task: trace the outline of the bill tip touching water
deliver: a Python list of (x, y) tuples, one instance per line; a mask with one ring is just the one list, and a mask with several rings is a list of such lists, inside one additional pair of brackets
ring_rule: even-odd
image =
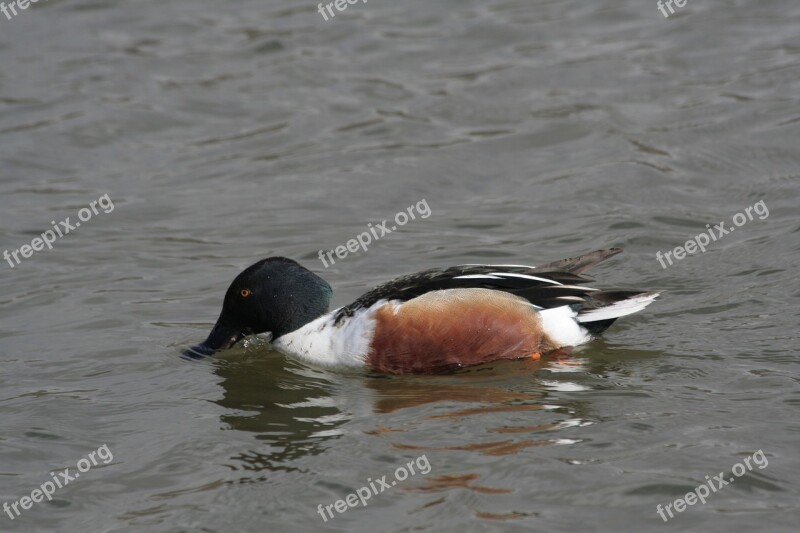
[(231, 347), (249, 335), (259, 334), (270, 339), (273, 347), (284, 354), (312, 364), (329, 367), (354, 367), (392, 374), (437, 372), (504, 359), (538, 358), (553, 351), (586, 343), (607, 329), (618, 318), (641, 311), (659, 295), (659, 291), (605, 290), (587, 286), (592, 280), (580, 274), (597, 264), (623, 251), (619, 248), (611, 248), (534, 267), (521, 265), (466, 265), (430, 269), (391, 280), (372, 289), (348, 305), (328, 311), (333, 290), (326, 281), (291, 259), (271, 256), (252, 265), (239, 274), (226, 291), (220, 316), (204, 342), (183, 352), (185, 357), (202, 358)]

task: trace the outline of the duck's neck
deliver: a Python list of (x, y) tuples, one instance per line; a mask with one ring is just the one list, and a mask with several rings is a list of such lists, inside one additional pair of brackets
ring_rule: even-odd
[(312, 273), (308, 272), (309, 276), (305, 283), (294, 287), (291, 293), (283, 295), (282, 300), (288, 303), (282, 313), (283, 319), (273, 333), (273, 339), (297, 330), (328, 312), (332, 293), (330, 285), (321, 278)]

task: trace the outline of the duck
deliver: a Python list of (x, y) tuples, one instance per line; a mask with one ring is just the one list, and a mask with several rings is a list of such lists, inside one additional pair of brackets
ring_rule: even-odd
[(587, 343), (607, 330), (616, 319), (641, 311), (656, 299), (661, 291), (604, 290), (586, 285), (594, 280), (582, 275), (586, 270), (622, 252), (621, 248), (610, 248), (537, 266), (467, 264), (442, 268), (434, 268), (395, 278), (370, 290), (349, 304), (329, 311), (333, 290), (326, 281), (294, 260), (283, 257), (267, 257), (244, 269), (231, 283), (224, 296), (221, 313), (205, 341), (182, 352), (185, 358), (201, 359), (230, 348), (253, 334), (267, 340), (275, 350), (311, 365), (332, 368), (357, 368), (384, 374), (414, 374), (439, 373), (499, 360), (532, 359)]

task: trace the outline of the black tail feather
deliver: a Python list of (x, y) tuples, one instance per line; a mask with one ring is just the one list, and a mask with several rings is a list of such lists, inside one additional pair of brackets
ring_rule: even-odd
[(617, 319), (608, 319), (595, 322), (580, 324), (593, 336), (599, 336), (613, 324)]

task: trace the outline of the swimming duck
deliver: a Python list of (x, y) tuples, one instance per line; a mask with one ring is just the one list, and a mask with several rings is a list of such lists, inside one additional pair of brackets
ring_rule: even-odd
[(206, 341), (183, 352), (186, 357), (200, 358), (231, 347), (247, 336), (259, 333), (268, 338), (275, 349), (309, 363), (329, 367), (357, 367), (390, 374), (431, 373), (503, 359), (536, 358), (556, 350), (583, 344), (602, 333), (618, 318), (645, 309), (660, 293), (625, 290), (602, 290), (583, 285), (592, 280), (579, 275), (600, 262), (623, 251), (617, 247), (534, 267), (519, 265), (466, 265), (431, 269), (397, 278), (374, 288), (346, 306), (328, 312), (332, 289), (327, 282), (295, 261), (282, 257), (268, 257), (243, 270), (232, 282), (225, 295), (221, 313)]

